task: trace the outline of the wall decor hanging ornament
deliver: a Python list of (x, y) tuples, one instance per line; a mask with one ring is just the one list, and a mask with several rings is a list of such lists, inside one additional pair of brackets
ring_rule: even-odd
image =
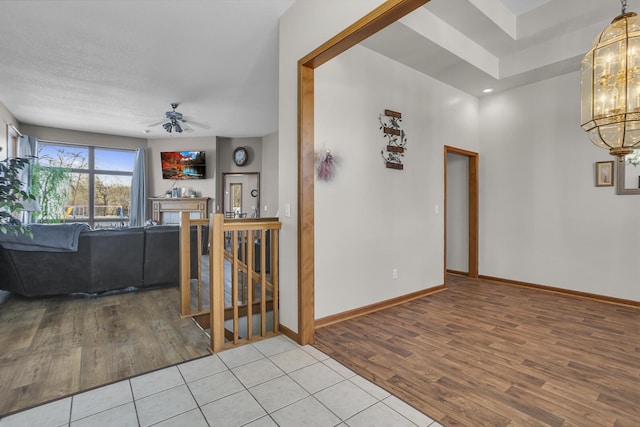
[(335, 174), (335, 160), (329, 149), (328, 148), (324, 154), (321, 157), (318, 163), (317, 171), (318, 175), (318, 179), (324, 181), (330, 181), (334, 178)]
[(405, 132), (401, 128), (400, 122), (402, 121), (402, 117), (401, 113), (386, 109), (384, 113), (379, 115), (380, 128), (383, 132), (384, 137), (387, 138), (387, 145), (381, 151), (381, 155), (385, 162), (387, 168), (399, 170), (403, 170), (402, 158), (406, 150), (406, 146), (407, 140)]

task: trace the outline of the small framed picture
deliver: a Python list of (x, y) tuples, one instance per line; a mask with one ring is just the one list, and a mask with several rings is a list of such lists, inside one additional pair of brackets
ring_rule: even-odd
[(603, 161), (599, 162), (596, 162), (596, 187), (610, 186), (614, 185), (613, 179), (614, 175), (614, 161)]

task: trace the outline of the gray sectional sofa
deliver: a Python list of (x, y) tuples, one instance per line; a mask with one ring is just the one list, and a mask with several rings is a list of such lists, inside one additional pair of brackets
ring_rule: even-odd
[[(28, 297), (37, 297), (78, 293), (95, 294), (126, 289), (140, 289), (175, 285), (179, 285), (179, 226), (156, 226), (155, 227), (106, 230), (87, 230), (80, 233), (78, 239), (77, 252), (58, 252), (28, 251), (0, 248), (0, 289)], [(192, 276), (197, 270), (197, 253), (196, 230), (193, 226), (191, 232), (191, 266)], [(206, 230), (203, 230), (203, 252), (207, 252), (208, 236)]]

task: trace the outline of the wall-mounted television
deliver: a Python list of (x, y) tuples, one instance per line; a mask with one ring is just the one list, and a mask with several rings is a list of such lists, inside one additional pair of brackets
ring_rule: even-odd
[(162, 175), (163, 179), (206, 179), (206, 164), (205, 151), (176, 151), (174, 152), (161, 152)]

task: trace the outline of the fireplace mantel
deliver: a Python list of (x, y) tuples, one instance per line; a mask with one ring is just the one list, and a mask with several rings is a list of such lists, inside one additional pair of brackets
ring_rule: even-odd
[(206, 219), (208, 216), (208, 197), (190, 197), (186, 198), (149, 198), (152, 204), (152, 219), (159, 224), (179, 224), (180, 220), (179, 213), (183, 211), (190, 212), (191, 219)]

